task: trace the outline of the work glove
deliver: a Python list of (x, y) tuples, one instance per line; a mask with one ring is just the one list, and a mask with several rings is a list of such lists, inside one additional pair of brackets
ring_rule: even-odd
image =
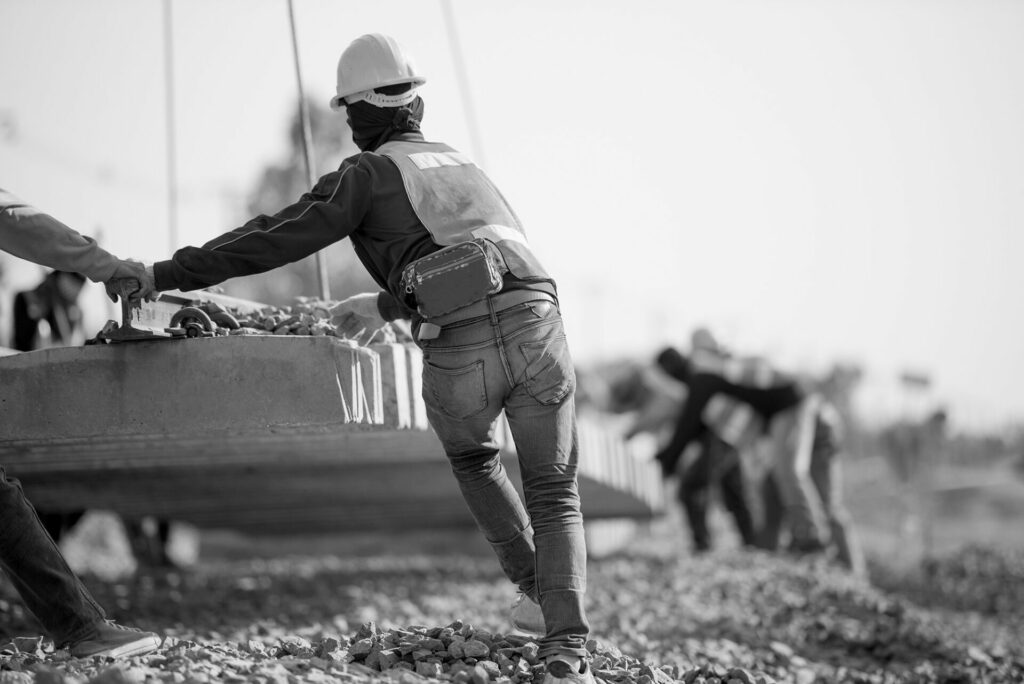
[(377, 304), (379, 293), (359, 293), (332, 305), (328, 308), (332, 322), (338, 335), (350, 339), (359, 340), (364, 334), (369, 336), (387, 324), (380, 314)]

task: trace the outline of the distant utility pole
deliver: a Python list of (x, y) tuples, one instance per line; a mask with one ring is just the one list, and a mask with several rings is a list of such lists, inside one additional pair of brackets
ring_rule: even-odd
[(171, 0), (163, 0), (165, 80), (167, 183), (168, 219), (168, 243), (171, 254), (179, 247), (177, 199), (178, 193), (176, 155), (174, 67), (172, 12)]
[[(288, 0), (288, 5), (295, 71), (298, 89), (300, 117), (303, 135), (302, 139), (303, 155), (308, 184), (311, 189), (315, 186), (317, 179), (314, 160), (314, 151), (312, 139), (310, 116), (307, 102), (305, 97), (298, 50), (298, 44), (293, 1)], [(320, 298), (324, 300), (330, 300), (330, 285), (325, 251), (321, 250), (315, 254)]]

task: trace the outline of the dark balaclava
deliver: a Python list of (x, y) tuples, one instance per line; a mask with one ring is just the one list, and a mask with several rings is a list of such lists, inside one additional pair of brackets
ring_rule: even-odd
[[(348, 119), (353, 135), (353, 140), (361, 151), (373, 151), (389, 140), (393, 135), (404, 132), (419, 131), (424, 111), (423, 99), (417, 96), (411, 103), (398, 107), (379, 107), (364, 101), (356, 102), (347, 106)], [(391, 87), (377, 89), (377, 92), (388, 94), (398, 94), (389, 92)], [(409, 84), (402, 84), (407, 90)]]

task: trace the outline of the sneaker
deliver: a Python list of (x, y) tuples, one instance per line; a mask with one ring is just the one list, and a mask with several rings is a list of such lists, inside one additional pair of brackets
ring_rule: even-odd
[(588, 663), (577, 657), (557, 656), (550, 656), (546, 663), (546, 673), (542, 684), (597, 684)]
[(546, 634), (546, 626), (540, 605), (524, 593), (518, 592), (512, 604), (510, 612), (510, 620), (513, 627), (520, 631), (542, 636)]
[(161, 645), (161, 639), (157, 634), (123, 626), (109, 620), (97, 624), (93, 633), (69, 645), (68, 649), (71, 656), (77, 658), (99, 656), (111, 658), (120, 658), (141, 655), (155, 650)]

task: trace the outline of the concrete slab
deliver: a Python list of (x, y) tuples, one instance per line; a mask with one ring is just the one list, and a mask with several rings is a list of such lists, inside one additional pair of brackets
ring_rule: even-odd
[[(409, 529), (474, 525), (436, 436), (431, 431), (393, 430), (353, 425), (349, 429), (292, 435), (280, 433), (259, 438), (240, 434), (215, 440), (162, 440), (74, 441), (31, 449), (13, 450), (0, 443), (0, 463), (4, 463), (10, 476), (19, 478), (35, 507), (50, 511), (71, 511), (91, 508), (110, 510), (130, 518), (152, 515), (184, 521), (206, 529), (220, 528), (268, 534)], [(626, 517), (648, 519), (657, 513), (632, 493), (580, 473), (580, 492), (584, 515), (589, 520)], [(513, 451), (503, 452), (503, 464), (521, 495), (519, 468)]]
[(385, 427), (400, 429), (412, 428), (413, 405), (411, 400), (407, 351), (405, 345), (396, 343), (383, 343), (369, 346), (380, 358), (382, 405)]
[(30, 441), (37, 444), (91, 436), (103, 440), (121, 436), (153, 436), (189, 435), (211, 437), (236, 431), (265, 433), (284, 428), (337, 426), (355, 422), (382, 423), (377, 396), (367, 400), (367, 386), (377, 395), (379, 369), (363, 370), (378, 360), (372, 351), (333, 337), (265, 336), (232, 336), (47, 349), (0, 358), (0, 442)]
[[(0, 461), (10, 475), (19, 478), (36, 507), (53, 511), (108, 509), (129, 517), (154, 515), (190, 522), (201, 527), (273, 533), (473, 526), (436, 435), (428, 428), (421, 393), (422, 358), (417, 347), (404, 345), (373, 351), (333, 337), (236, 336), (51, 349), (0, 358)], [(580, 419), (580, 491), (586, 518), (650, 518), (663, 510), (661, 480), (653, 461), (640, 459), (600, 422)], [(517, 487), (519, 478), (513, 441), (504, 425), (498, 435), (504, 463)], [(386, 390), (386, 375), (394, 375), (393, 387)], [(408, 409), (399, 419), (399, 404)]]

